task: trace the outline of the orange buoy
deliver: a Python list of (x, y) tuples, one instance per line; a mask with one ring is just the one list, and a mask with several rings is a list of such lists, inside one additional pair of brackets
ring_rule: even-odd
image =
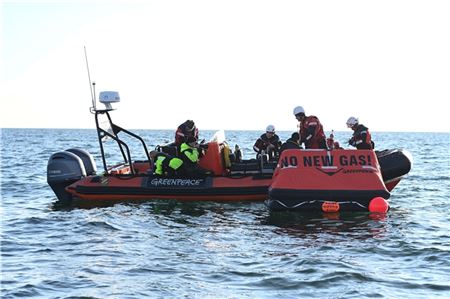
[(369, 211), (373, 213), (385, 213), (388, 211), (389, 207), (389, 205), (387, 201), (382, 197), (375, 197), (370, 201), (369, 206)]
[(338, 202), (326, 201), (322, 203), (322, 211), (328, 213), (334, 213), (339, 211), (340, 207), (340, 206)]

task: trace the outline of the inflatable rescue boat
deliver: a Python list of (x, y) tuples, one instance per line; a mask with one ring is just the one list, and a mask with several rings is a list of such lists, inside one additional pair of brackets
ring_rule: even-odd
[[(95, 120), (98, 136), (103, 167), (103, 171), (98, 172), (93, 156), (84, 149), (72, 148), (54, 153), (49, 159), (47, 167), (47, 180), (57, 197), (60, 203), (71, 204), (90, 204), (95, 205), (105, 203), (159, 199), (172, 199), (183, 201), (264, 201), (267, 197), (267, 191), (270, 184), (276, 161), (263, 162), (259, 163), (256, 159), (230, 162), (230, 150), (223, 138), (216, 137), (205, 145), (207, 153), (200, 159), (200, 166), (212, 171), (212, 175), (204, 177), (164, 177), (153, 174), (152, 165), (147, 146), (141, 137), (113, 123), (110, 113), (112, 109), (111, 104), (120, 100), (117, 92), (101, 92), (100, 97), (100, 102), (106, 105), (106, 109), (98, 109), (94, 106), (91, 110), (95, 115)], [(117, 164), (109, 165), (105, 151), (104, 142), (116, 142), (118, 152), (122, 157), (123, 161)], [(140, 143), (147, 159), (143, 161), (133, 161), (130, 147), (125, 140), (133, 139)], [(166, 145), (157, 147), (158, 151), (165, 152), (177, 156), (177, 146)]]
[[(357, 211), (386, 212), (389, 207), (387, 201), (390, 196), (390, 192), (398, 183), (403, 175), (409, 172), (411, 165), (410, 158), (402, 151), (389, 151), (377, 152), (370, 150), (349, 150), (340, 149), (331, 151), (321, 150), (289, 150), (283, 151), (269, 188), (269, 197), (266, 203), (271, 210), (320, 210), (324, 212)], [(384, 170), (380, 168), (380, 164), (384, 165)]]
[[(326, 212), (344, 210), (369, 210), (370, 200), (376, 197), (388, 200), (389, 192), (410, 170), (411, 162), (407, 154), (400, 150), (393, 150), (381, 152), (348, 150), (316, 150), (286, 150), (278, 161), (268, 161), (262, 156), (260, 160), (235, 160), (225, 140), (215, 138), (207, 143), (206, 154), (200, 159), (200, 166), (212, 171), (212, 175), (203, 177), (161, 177), (153, 174), (151, 161), (146, 144), (141, 137), (113, 123), (110, 114), (112, 110), (111, 104), (120, 100), (117, 92), (101, 92), (99, 98), (107, 109), (97, 109), (93, 98), (93, 106), (91, 110), (95, 117), (103, 169), (98, 171), (93, 156), (84, 149), (72, 148), (54, 153), (49, 159), (47, 167), (47, 180), (61, 204), (94, 206), (119, 202), (131, 202), (160, 199), (171, 199), (182, 201), (265, 201), (269, 208), (275, 210), (307, 210), (318, 209)], [(104, 144), (107, 140), (116, 144), (123, 161), (111, 165), (107, 159)], [(124, 140), (133, 139), (140, 143), (146, 156), (145, 160), (133, 162), (130, 147)], [(159, 151), (177, 155), (176, 146), (157, 146)]]

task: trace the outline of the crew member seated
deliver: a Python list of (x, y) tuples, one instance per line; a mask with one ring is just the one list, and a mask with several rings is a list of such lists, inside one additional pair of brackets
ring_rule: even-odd
[(203, 177), (211, 174), (212, 172), (199, 166), (199, 160), (202, 155), (203, 157), (203, 149), (199, 145), (196, 138), (190, 135), (185, 142), (181, 144), (180, 149), (180, 157), (184, 163), (184, 169), (187, 176), (194, 177)]
[(153, 174), (163, 176), (183, 176), (183, 161), (178, 158), (165, 153), (154, 151), (150, 151), (150, 157), (153, 162)]
[(280, 141), (279, 137), (275, 132), (275, 127), (272, 125), (268, 125), (266, 129), (266, 133), (261, 135), (256, 141), (253, 147), (254, 151), (258, 153), (257, 157), (264, 153), (263, 152), (268, 154), (269, 155), (269, 159), (272, 159), (278, 157), (280, 145)]
[(339, 142), (334, 139), (334, 131), (332, 131), (332, 132), (329, 136), (326, 141), (328, 150), (341, 149)]
[(238, 144), (237, 145), (236, 143), (234, 152), (235, 162), (242, 162), (243, 156), (242, 151)]
[(300, 144), (300, 136), (298, 132), (294, 132), (289, 139), (288, 139), (281, 145), (280, 152), (280, 156), (283, 151), (287, 149), (300, 149), (302, 148)]
[(187, 120), (179, 126), (178, 126), (177, 130), (175, 134), (175, 144), (179, 147), (182, 143), (186, 142), (188, 137), (193, 137), (198, 140), (198, 130), (193, 120)]

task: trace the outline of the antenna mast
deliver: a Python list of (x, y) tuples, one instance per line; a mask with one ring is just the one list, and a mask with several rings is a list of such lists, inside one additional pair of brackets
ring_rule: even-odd
[(90, 72), (88, 62), (86, 47), (84, 45), (84, 50), (86, 63), (88, 76), (89, 81), (89, 85), (91, 94), (92, 103), (92, 107), (95, 112), (96, 108), (95, 93), (95, 82), (91, 82)]

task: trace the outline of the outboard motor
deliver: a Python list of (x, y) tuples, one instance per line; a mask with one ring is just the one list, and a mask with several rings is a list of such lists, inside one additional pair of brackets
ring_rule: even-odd
[(88, 151), (82, 149), (74, 148), (70, 148), (65, 151), (70, 152), (78, 156), (82, 161), (86, 171), (87, 176), (88, 175), (95, 175), (97, 170), (93, 157)]
[(48, 162), (47, 169), (47, 181), (50, 186), (53, 190), (59, 200), (65, 202), (70, 202), (71, 198), (71, 193), (66, 192), (65, 188), (71, 184), (86, 176), (86, 172), (84, 164), (81, 158), (77, 155), (71, 152), (65, 151), (61, 151), (56, 153), (51, 156)]

